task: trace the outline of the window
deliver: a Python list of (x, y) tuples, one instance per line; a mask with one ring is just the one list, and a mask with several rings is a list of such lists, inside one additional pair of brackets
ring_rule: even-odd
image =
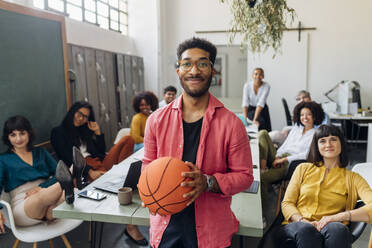
[(70, 18), (80, 21), (91, 23), (103, 28), (126, 34), (128, 34), (128, 5), (127, 0), (33, 0), (33, 5), (38, 8), (44, 9), (66, 15)]

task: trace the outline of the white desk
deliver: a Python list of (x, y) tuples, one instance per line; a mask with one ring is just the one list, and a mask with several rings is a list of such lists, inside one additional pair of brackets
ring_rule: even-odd
[[(63, 203), (53, 210), (53, 216), (57, 218), (62, 218), (79, 219), (87, 221), (142, 225), (149, 226), (149, 213), (147, 208), (142, 208), (140, 199), (138, 193), (134, 195), (132, 204), (123, 206), (118, 203), (117, 195), (108, 193), (108, 197), (99, 202), (75, 196), (75, 200), (74, 204), (70, 205)], [(233, 196), (232, 203), (232, 209), (240, 223), (239, 230), (237, 234), (245, 236), (256, 237), (262, 237), (263, 233), (261, 198), (260, 186), (257, 194), (247, 193), (239, 193)], [(103, 181), (114, 180), (124, 175), (125, 171), (127, 171), (131, 163), (143, 158), (143, 149), (141, 149), (119, 164), (114, 166), (111, 170), (85, 188), (88, 189), (93, 189), (95, 185)], [(259, 157), (258, 142), (256, 138), (250, 141), (251, 146), (253, 165), (259, 165)], [(253, 168), (254, 180), (260, 180), (260, 173), (258, 168)], [(250, 132), (257, 132), (257, 128), (253, 125), (247, 129), (251, 137), (258, 136)]]
[(351, 120), (368, 121), (372, 121), (372, 116), (368, 116), (354, 115), (345, 115), (331, 112), (327, 112), (327, 116), (328, 115), (330, 119), (341, 120)]
[[(358, 136), (360, 131), (359, 129), (358, 130), (356, 134), (357, 137), (355, 137), (355, 132), (354, 127), (357, 126), (358, 128), (365, 127), (367, 128), (368, 127), (368, 123), (372, 123), (372, 116), (362, 116), (358, 114), (359, 115), (344, 115), (336, 113), (331, 112), (327, 112), (327, 114), (331, 120), (337, 120), (341, 122), (341, 127), (343, 130), (348, 143), (367, 143), (367, 141), (365, 140), (360, 140)], [(348, 134), (348, 126), (350, 127), (351, 124), (351, 134)], [(347, 124), (347, 122), (350, 122), (350, 125)]]

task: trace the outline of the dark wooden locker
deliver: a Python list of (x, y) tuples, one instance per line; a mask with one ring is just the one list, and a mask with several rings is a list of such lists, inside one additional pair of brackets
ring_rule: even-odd
[(88, 96), (86, 68), (86, 59), (84, 53), (84, 48), (83, 48), (76, 46), (71, 46), (71, 51), (72, 61), (70, 65), (72, 68), (73, 74), (75, 74), (75, 80), (71, 86), (72, 92), (73, 92), (72, 97), (72, 102), (81, 101), (88, 101)]
[(144, 65), (143, 58), (139, 57), (137, 59), (138, 66), (138, 70), (139, 84), (140, 91), (144, 91), (145, 87), (144, 86)]
[(116, 56), (117, 67), (118, 85), (120, 110), (120, 114), (121, 128), (128, 128), (130, 125), (130, 121), (128, 113), (129, 113), (129, 108), (131, 108), (131, 106), (127, 104), (131, 101), (128, 98), (127, 91), (127, 87), (125, 83), (125, 74), (124, 59), (124, 55), (118, 54)]
[(96, 120), (98, 120), (98, 116), (100, 108), (99, 107), (99, 100), (98, 93), (97, 80), (96, 65), (96, 61), (95, 50), (94, 50), (90, 48), (85, 48), (84, 51), (85, 55), (86, 71), (87, 89), (88, 95), (88, 101), (93, 107), (94, 111), (96, 115)]
[(109, 82), (105, 64), (105, 51), (96, 50), (96, 69), (97, 81), (98, 97), (99, 101), (98, 104), (99, 108), (96, 112), (98, 117), (98, 122), (101, 128), (101, 132), (105, 133), (105, 140), (107, 148), (112, 147), (112, 137), (110, 125), (110, 117), (108, 113), (109, 111), (109, 103), (108, 86)]
[(125, 76), (125, 80), (127, 96), (128, 113), (128, 117), (129, 123), (131, 122), (132, 118), (135, 113), (132, 106), (132, 100), (135, 94), (135, 93), (133, 89), (132, 68), (132, 60), (130, 55), (124, 55), (124, 62)]
[(110, 120), (109, 123), (109, 127), (111, 131), (111, 140), (110, 144), (112, 145), (116, 137), (117, 133), (119, 129), (118, 122), (118, 93), (116, 89), (117, 89), (118, 85), (116, 74), (115, 63), (114, 58), (115, 58), (114, 54), (107, 52), (105, 54), (105, 64), (107, 76), (107, 81), (108, 103), (108, 115)]
[(134, 92), (134, 94), (139, 94), (137, 93), (141, 92), (141, 91), (139, 83), (138, 66), (137, 58), (136, 56), (132, 56), (131, 58), (132, 66), (132, 88)]

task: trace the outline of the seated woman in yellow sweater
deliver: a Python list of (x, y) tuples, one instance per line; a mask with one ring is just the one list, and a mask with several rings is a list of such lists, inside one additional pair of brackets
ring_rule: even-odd
[[(308, 158), (309, 163), (304, 163), (297, 167), (291, 179), (285, 194), (282, 204), (282, 212), (285, 218), (285, 224), (280, 227), (275, 234), (277, 247), (284, 247), (319, 248), (324, 247), (351, 248), (352, 239), (350, 230), (344, 225), (351, 221), (372, 223), (372, 191), (368, 184), (360, 175), (345, 168), (348, 164), (347, 149), (343, 134), (337, 127), (330, 125), (321, 125), (316, 131), (312, 142)], [(361, 199), (365, 204), (362, 208), (354, 209), (357, 199)]]
[(133, 108), (137, 114), (133, 116), (130, 128), (130, 134), (135, 141), (134, 152), (140, 149), (144, 146), (143, 141), (144, 143), (144, 133), (147, 119), (150, 114), (158, 108), (158, 100), (156, 96), (152, 92), (146, 91), (147, 92), (142, 92), (136, 95), (133, 99), (132, 104)]

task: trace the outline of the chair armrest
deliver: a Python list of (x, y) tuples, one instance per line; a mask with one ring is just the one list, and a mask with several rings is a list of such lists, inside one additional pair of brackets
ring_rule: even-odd
[[(367, 224), (368, 223), (362, 222), (350, 222), (348, 227), (352, 235), (352, 242), (353, 242), (358, 239), (363, 232)], [(360, 201), (357, 201), (357, 202), (354, 209), (356, 209), (365, 205), (364, 202)]]

